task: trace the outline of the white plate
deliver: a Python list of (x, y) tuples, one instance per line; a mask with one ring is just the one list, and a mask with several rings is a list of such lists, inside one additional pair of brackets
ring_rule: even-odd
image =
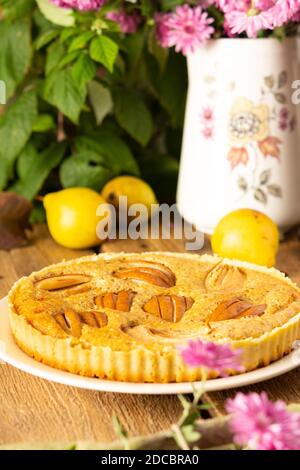
[[(0, 360), (5, 362), (23, 371), (38, 377), (54, 382), (81, 388), (107, 392), (156, 395), (166, 394), (187, 394), (192, 392), (194, 387), (201, 385), (200, 381), (194, 384), (188, 383), (152, 384), (120, 382), (83, 377), (56, 369), (40, 363), (23, 353), (14, 342), (9, 325), (7, 298), (0, 300)], [(249, 385), (273, 378), (290, 371), (300, 365), (300, 349), (293, 352), (276, 362), (267, 367), (261, 368), (251, 372), (232, 377), (215, 379), (207, 381), (205, 385), (205, 391), (217, 391)]]

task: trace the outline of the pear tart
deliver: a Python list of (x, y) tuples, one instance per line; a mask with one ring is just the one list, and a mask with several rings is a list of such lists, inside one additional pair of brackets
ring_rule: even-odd
[[(192, 368), (185, 365), (178, 350), (178, 346), (196, 338), (229, 345), (233, 348), (241, 348), (243, 365), (246, 371), (267, 365), (291, 351), (294, 341), (300, 338), (300, 289), (278, 271), (210, 256), (164, 253), (127, 254), (122, 253), (92, 256), (51, 266), (18, 281), (9, 294), (10, 322), (15, 341), (24, 352), (45, 364), (77, 374), (121, 381), (162, 383), (200, 380), (205, 372), (200, 368)], [(216, 371), (209, 371), (209, 378), (217, 377)], [(239, 372), (232, 370), (228, 374), (235, 374)]]

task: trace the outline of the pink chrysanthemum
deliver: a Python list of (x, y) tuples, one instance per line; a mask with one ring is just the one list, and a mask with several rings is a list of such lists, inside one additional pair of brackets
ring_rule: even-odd
[(289, 21), (293, 19), (294, 15), (298, 15), (297, 14), (300, 8), (300, 0), (277, 0), (274, 5), (269, 11), (272, 14), (273, 24), (274, 27), (279, 27), (283, 25)]
[(218, 6), (223, 12), (227, 13), (233, 11), (247, 11), (251, 6), (251, 0), (218, 0)]
[(208, 17), (207, 13), (202, 11), (201, 7), (192, 8), (187, 5), (184, 5), (176, 8), (174, 13), (168, 14), (161, 16), (158, 25), (158, 36), (163, 47), (175, 47), (176, 52), (182, 52), (185, 56), (189, 53), (194, 52), (197, 47), (211, 37), (215, 29), (211, 25), (214, 20)]
[(217, 5), (218, 1), (219, 0), (199, 0), (198, 4), (200, 4), (198, 5), (202, 7), (201, 8), (205, 9), (212, 5)]
[(234, 1), (219, 0), (221, 9), (225, 12), (225, 19), (226, 31), (233, 35), (237, 34), (246, 33), (248, 37), (253, 38), (257, 37), (258, 32), (262, 30), (272, 30), (277, 27), (284, 25), (289, 21), (296, 21), (300, 10), (300, 0), (256, 0), (253, 5), (248, 2), (248, 0), (232, 0)]
[(242, 393), (238, 393), (235, 398), (227, 401), (226, 409), (232, 416), (230, 423), (230, 427), (234, 435), (235, 442), (239, 445), (248, 447), (255, 450), (300, 450), (300, 413), (289, 413), (284, 402), (280, 401), (273, 402), (269, 400), (267, 394), (264, 392), (260, 394), (256, 393), (250, 393), (246, 395)]
[(171, 15), (170, 13), (156, 13), (154, 17), (156, 29), (156, 34), (158, 41), (163, 48), (168, 48), (169, 46), (168, 41), (168, 37), (169, 29), (167, 25), (167, 23)]
[(291, 21), (296, 22), (298, 23), (300, 20), (300, 9), (291, 17)]
[(121, 10), (117, 11), (112, 11), (107, 13), (106, 17), (110, 20), (115, 22), (119, 24), (121, 31), (126, 34), (131, 34), (136, 32), (140, 23), (142, 18), (139, 14), (135, 12), (131, 14), (127, 14), (124, 10)]
[(263, 11), (269, 10), (271, 8), (275, 5), (276, 1), (277, 0), (256, 0), (255, 2), (255, 6), (258, 10)]
[(51, 2), (57, 6), (64, 8), (69, 8), (84, 11), (96, 10), (100, 8), (105, 2), (105, 0), (50, 0)]
[(273, 29), (273, 23), (271, 15), (267, 12), (260, 12), (256, 10), (249, 10), (248, 12), (240, 11), (232, 11), (226, 14), (225, 18), (227, 26), (232, 34), (240, 34), (245, 32), (249, 38), (256, 38), (259, 31), (264, 30)]
[(217, 371), (222, 376), (226, 376), (229, 370), (232, 369), (236, 371), (243, 371), (244, 369), (241, 365), (241, 350), (232, 350), (229, 346), (210, 342), (206, 342), (199, 340), (192, 340), (185, 346), (178, 346), (178, 349), (181, 353), (183, 359), (186, 364), (192, 367), (204, 367), (210, 370)]

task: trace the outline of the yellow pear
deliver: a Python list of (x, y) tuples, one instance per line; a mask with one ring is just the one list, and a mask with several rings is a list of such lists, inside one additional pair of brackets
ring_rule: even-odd
[[(73, 249), (86, 249), (98, 245), (102, 242), (98, 237), (96, 231), (98, 223), (109, 214), (109, 209), (102, 196), (96, 192), (88, 188), (70, 188), (46, 195), (44, 199), (44, 205), (46, 212), (49, 231), (56, 242), (65, 247)], [(100, 217), (96, 215), (97, 210), (100, 205), (105, 205), (103, 213), (107, 214)]]
[(104, 199), (115, 207), (119, 209), (119, 199), (121, 195), (127, 197), (127, 201), (128, 207), (134, 204), (142, 204), (146, 207), (149, 217), (151, 214), (151, 205), (157, 204), (157, 200), (154, 192), (150, 186), (146, 182), (139, 178), (131, 176), (121, 176), (113, 179), (107, 183), (104, 187), (102, 191), (102, 195)]
[(279, 245), (279, 232), (275, 223), (267, 216), (261, 212), (249, 209), (240, 209), (226, 215), (219, 223), (215, 229), (214, 233), (211, 240), (213, 252), (222, 257), (236, 259), (270, 267), (274, 266)]

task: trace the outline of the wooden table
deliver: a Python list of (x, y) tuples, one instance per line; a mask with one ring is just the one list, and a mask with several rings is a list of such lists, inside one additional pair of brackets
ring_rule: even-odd
[[(152, 433), (168, 428), (180, 417), (182, 409), (179, 400), (176, 396), (135, 396), (82, 390), (48, 382), (31, 376), (3, 363), (0, 368), (0, 444), (30, 441), (35, 442), (85, 440), (108, 442), (115, 438), (111, 423), (112, 415), (116, 414), (131, 436)], [(47, 265), (66, 259), (70, 259), (90, 253), (89, 251), (81, 252), (64, 249), (56, 244), (50, 237), (45, 226), (35, 227), (28, 247), (0, 253), (0, 296), (5, 296), (15, 280)], [(299, 369), (278, 378), (250, 387), (245, 387), (243, 391), (255, 390), (257, 391), (266, 390), (272, 399), (282, 399), (289, 403), (294, 402), (300, 403), (300, 377)], [(136, 251), (185, 251), (182, 241), (163, 241), (117, 241), (106, 243), (101, 247), (101, 252)], [(278, 258), (278, 268), (287, 273), (294, 280), (300, 284), (300, 244), (292, 234), (282, 245)], [(224, 414), (223, 408), (225, 399), (235, 394), (235, 390), (226, 392), (208, 393), (203, 400), (212, 402), (215, 406), (210, 412), (214, 416)], [(210, 251), (208, 240), (202, 252)]]

